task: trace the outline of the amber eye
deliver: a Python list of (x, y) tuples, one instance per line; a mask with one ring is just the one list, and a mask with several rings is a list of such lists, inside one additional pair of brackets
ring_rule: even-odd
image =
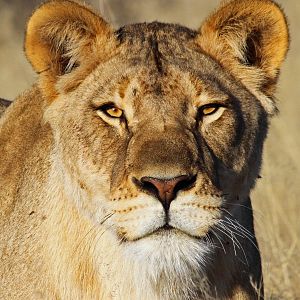
[(107, 104), (109, 105), (105, 105), (99, 108), (99, 110), (103, 112), (108, 116), (114, 118), (121, 118), (123, 115), (123, 111), (117, 107), (116, 107), (112, 104)]
[(202, 116), (206, 116), (211, 115), (218, 111), (218, 110), (220, 107), (219, 105), (213, 104), (207, 104), (209, 105), (205, 105), (201, 107), (200, 108), (200, 112)]

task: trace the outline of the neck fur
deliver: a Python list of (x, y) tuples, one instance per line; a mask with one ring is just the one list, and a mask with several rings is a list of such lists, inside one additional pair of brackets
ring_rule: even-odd
[(149, 237), (138, 241), (120, 244), (112, 237), (105, 237), (106, 241), (96, 246), (100, 248), (97, 252), (101, 251), (105, 256), (100, 258), (100, 273), (109, 275), (109, 280), (105, 280), (105, 288), (111, 295), (115, 299), (131, 299), (160, 300), (199, 299), (200, 294), (205, 290), (206, 284), (203, 272), (206, 262), (204, 258), (209, 255), (209, 251), (206, 245), (185, 235), (180, 236), (171, 234), (161, 237)]

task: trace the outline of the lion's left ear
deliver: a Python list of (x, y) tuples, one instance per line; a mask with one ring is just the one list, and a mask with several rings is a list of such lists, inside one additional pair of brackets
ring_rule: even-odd
[[(204, 51), (216, 59), (236, 77), (240, 79), (249, 89), (259, 91), (270, 97), (273, 96), (279, 73), (279, 70), (288, 50), (289, 42), (289, 36), (287, 22), (284, 13), (277, 4), (270, 0), (234, 0), (232, 1), (225, 1), (204, 23), (201, 28), (197, 38), (197, 42)], [(271, 107), (265, 107), (270, 111)]]
[[(81, 3), (69, 0), (50, 0), (39, 7), (33, 14), (28, 22), (25, 43), (25, 52), (28, 59), (40, 77), (39, 81), (43, 92), (51, 101), (58, 93), (56, 83), (63, 75), (76, 72), (78, 74), (67, 82), (77, 84), (92, 70), (81, 71), (89, 68), (92, 62), (94, 63), (101, 56), (103, 60), (106, 54), (113, 51), (111, 47), (113, 43), (113, 31), (109, 25), (97, 14)], [(80, 68), (80, 72), (76, 71)]]

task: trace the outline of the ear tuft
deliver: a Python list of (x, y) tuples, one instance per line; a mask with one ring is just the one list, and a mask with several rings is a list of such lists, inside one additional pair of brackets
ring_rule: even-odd
[(86, 64), (107, 47), (107, 41), (113, 36), (111, 27), (98, 15), (85, 5), (69, 0), (51, 0), (40, 6), (33, 14), (28, 23), (25, 41), (25, 51), (28, 59), (37, 73), (41, 75), (42, 90), (45, 90), (49, 97), (53, 97), (56, 95), (55, 84), (60, 76), (70, 73), (80, 66)]
[(281, 65), (286, 55), (289, 45), (289, 36), (287, 22), (284, 14), (280, 7), (274, 2), (270, 0), (233, 0), (229, 1), (224, 1), (220, 8), (215, 11), (204, 23), (201, 28), (197, 40), (202, 49), (218, 61), (252, 90), (257, 90), (271, 97), (273, 96)]

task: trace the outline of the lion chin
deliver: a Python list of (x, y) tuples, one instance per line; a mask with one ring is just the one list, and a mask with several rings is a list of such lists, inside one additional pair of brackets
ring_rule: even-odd
[(124, 250), (125, 255), (129, 257), (132, 256), (134, 261), (144, 261), (155, 262), (165, 265), (166, 268), (176, 268), (176, 263), (183, 262), (193, 266), (197, 265), (204, 268), (208, 259), (208, 255), (210, 251), (210, 248), (207, 242), (205, 242), (203, 238), (194, 237), (178, 229), (172, 228), (165, 228), (163, 227), (138, 238), (136, 240), (123, 242)]
[(205, 290), (207, 283), (207, 278), (202, 275), (210, 258), (210, 253), (211, 249), (206, 242), (201, 239), (193, 237), (186, 233), (177, 229), (162, 229), (162, 228), (139, 238), (133, 241), (125, 241), (121, 244), (123, 260), (122, 270), (130, 270), (126, 275), (130, 280), (131, 284), (124, 286), (121, 284), (117, 284), (120, 295), (128, 295), (128, 289), (131, 290), (131, 299), (198, 299)]

